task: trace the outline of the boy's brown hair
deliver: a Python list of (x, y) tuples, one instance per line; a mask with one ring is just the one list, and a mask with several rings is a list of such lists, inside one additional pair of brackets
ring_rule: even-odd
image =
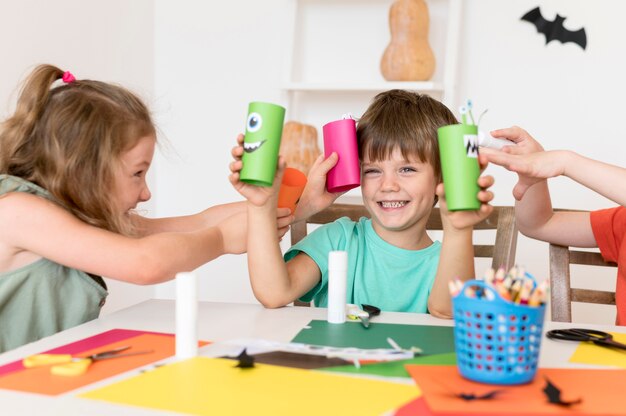
[(357, 137), (359, 152), (359, 158), (362, 162), (366, 154), (371, 161), (378, 161), (388, 159), (396, 147), (400, 149), (401, 153), (406, 159), (415, 158), (432, 166), (437, 179), (441, 181), (441, 171), (437, 135), (437, 129), (442, 126), (459, 123), (454, 115), (445, 105), (429, 96), (403, 90), (395, 89), (377, 94), (357, 124)]

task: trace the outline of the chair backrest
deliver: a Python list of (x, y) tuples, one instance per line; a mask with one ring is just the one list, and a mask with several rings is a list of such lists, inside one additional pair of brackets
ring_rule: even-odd
[(599, 252), (594, 252), (574, 250), (569, 247), (552, 244), (549, 247), (550, 265), (551, 316), (553, 321), (566, 322), (572, 322), (571, 302), (578, 302), (600, 304), (615, 305), (615, 293), (604, 291), (574, 288), (571, 287), (570, 274), (570, 264), (609, 267), (616, 267), (618, 264), (607, 262), (604, 260)]
[[(502, 266), (508, 268), (514, 265), (518, 232), (515, 223), (514, 206), (496, 206), (491, 215), (474, 227), (475, 230), (496, 230), (494, 244), (482, 245), (474, 244), (474, 257), (492, 258), (492, 267), (497, 269)], [(358, 221), (362, 217), (371, 217), (363, 205), (336, 203), (304, 221), (291, 225), (291, 244), (295, 244), (307, 235), (307, 224), (323, 224), (332, 222), (341, 217), (348, 217), (354, 221)], [(443, 230), (439, 208), (433, 208), (427, 223), (427, 230)], [(298, 301), (294, 303), (299, 306), (304, 306), (309, 304)]]

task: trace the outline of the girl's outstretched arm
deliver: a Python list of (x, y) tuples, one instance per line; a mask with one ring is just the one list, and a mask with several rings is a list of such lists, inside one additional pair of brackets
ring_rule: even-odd
[[(168, 232), (187, 232), (218, 225), (222, 221), (233, 215), (246, 213), (246, 205), (245, 201), (216, 205), (194, 215), (160, 218), (149, 218), (136, 214), (131, 214), (133, 223), (139, 235), (145, 236), (157, 233)], [(294, 217), (288, 208), (279, 208), (277, 211), (277, 226), (281, 238), (288, 230), (290, 225), (293, 221)]]
[(0, 244), (13, 255), (4, 258), (3, 270), (11, 270), (20, 266), (20, 261), (32, 262), (34, 257), (43, 257), (60, 264), (90, 273), (136, 284), (151, 284), (170, 280), (177, 272), (193, 270), (205, 263), (225, 253), (240, 253), (245, 251), (245, 213), (234, 214), (217, 227), (208, 227), (190, 232), (166, 232), (139, 238), (128, 237), (86, 224), (55, 204), (38, 196), (22, 193), (10, 193), (3, 197), (0, 204), (0, 221), (3, 225), (3, 231), (0, 235)]
[[(584, 160), (578, 161), (569, 160), (572, 152), (560, 151), (544, 151), (541, 145), (524, 130), (518, 127), (492, 131), (493, 136), (506, 138), (517, 143), (516, 146), (509, 146), (502, 152), (487, 149), (481, 156), (518, 174), (519, 180), (512, 191), (516, 199), (516, 221), (520, 232), (529, 237), (556, 244), (581, 247), (593, 247), (597, 246), (591, 227), (589, 213), (567, 212), (554, 212), (547, 183), (548, 178), (564, 175), (569, 176), (573, 179), (601, 193), (601, 188), (596, 189), (592, 188), (590, 183), (584, 183), (584, 176), (594, 176), (594, 167), (586, 165)], [(572, 177), (565, 172), (571, 166), (574, 170)], [(614, 183), (604, 176), (605, 186)], [(598, 174), (598, 178), (603, 176)]]

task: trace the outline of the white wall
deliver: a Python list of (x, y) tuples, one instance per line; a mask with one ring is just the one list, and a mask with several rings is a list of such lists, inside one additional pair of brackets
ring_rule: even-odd
[[(14, 109), (18, 83), (39, 63), (49, 63), (70, 71), (79, 79), (88, 78), (118, 83), (134, 91), (151, 103), (154, 83), (154, 6), (151, 0), (117, 0), (97, 1), (66, 0), (62, 2), (27, 0), (14, 1), (0, 0), (0, 42), (2, 53), (2, 64), (0, 68), (0, 115), (4, 118)], [(108, 280), (110, 295), (102, 313), (125, 307), (152, 296), (153, 289)]]
[[(248, 102), (255, 100), (281, 102), (281, 93), (278, 88), (281, 74), (283, 46), (282, 32), (284, 0), (258, 2), (234, 1), (220, 3), (200, 1), (173, 2), (164, 0), (156, 2), (156, 56), (155, 77), (158, 100), (157, 117), (171, 149), (155, 161), (157, 177), (154, 195), (158, 216), (165, 216), (196, 212), (215, 204), (242, 199), (227, 181), (231, 149), (238, 133), (243, 132)], [(255, 302), (248, 282), (245, 256), (224, 256), (201, 268), (198, 272), (202, 278), (199, 292), (202, 300)], [(173, 283), (166, 283), (157, 288), (157, 296), (169, 297), (173, 295)]]

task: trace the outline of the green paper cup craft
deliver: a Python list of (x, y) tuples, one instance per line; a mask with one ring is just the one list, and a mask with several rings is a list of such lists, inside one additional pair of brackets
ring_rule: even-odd
[(440, 156), (447, 208), (451, 211), (470, 210), (478, 210), (481, 204), (477, 196), (480, 189), (477, 182), (480, 172), (480, 167), (478, 161), (478, 126), (473, 124), (467, 124), (466, 115), (469, 111), (467, 107), (462, 107), (461, 111), (463, 123), (441, 127), (437, 130)]
[(254, 185), (268, 187), (272, 186), (276, 170), (285, 113), (285, 108), (275, 104), (260, 102), (252, 102), (249, 104), (243, 148), (244, 152), (242, 159), (243, 165), (240, 175), (241, 181)]

